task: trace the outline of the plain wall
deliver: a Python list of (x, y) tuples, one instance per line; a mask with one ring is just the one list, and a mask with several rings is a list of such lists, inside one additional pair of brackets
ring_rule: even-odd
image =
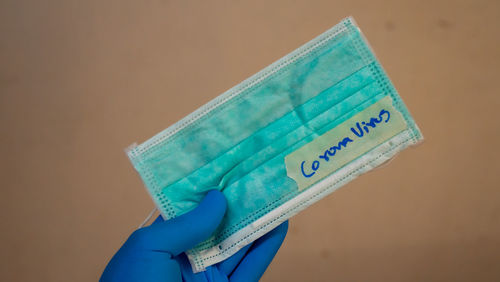
[(500, 130), (499, 121), (500, 1), (371, 1), (367, 0), (327, 1), (0, 1), (0, 125), (1, 187), (0, 281), (96, 281), (109, 259), (154, 206), (123, 150), (132, 143), (144, 141), (223, 92), (326, 30), (348, 15), (353, 15), (369, 40), (426, 138), (423, 144), (400, 154), (389, 165), (360, 177), (290, 220), (289, 233), (282, 248), (264, 276), (263, 281), (492, 281), (500, 279), (500, 219), (499, 158)]

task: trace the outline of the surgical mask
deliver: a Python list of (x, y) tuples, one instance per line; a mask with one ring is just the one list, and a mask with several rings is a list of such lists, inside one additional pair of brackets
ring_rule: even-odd
[(387, 161), (400, 151), (422, 140), (422, 135), (386, 74), (352, 18), (347, 18), (329, 30), (221, 95), (144, 143), (129, 149), (128, 155), (163, 217), (169, 219), (183, 214), (195, 208), (209, 190), (214, 189), (222, 191), (227, 199), (228, 209), (221, 224), (211, 237), (187, 252), (194, 271), (198, 272), (227, 258), (292, 216), (360, 175)]

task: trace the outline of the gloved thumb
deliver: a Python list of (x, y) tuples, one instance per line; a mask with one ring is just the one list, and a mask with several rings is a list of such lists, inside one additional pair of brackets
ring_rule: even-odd
[(169, 253), (173, 256), (176, 256), (183, 252), (192, 248), (201, 242), (209, 238), (219, 225), (225, 213), (227, 205), (224, 195), (219, 190), (211, 190), (194, 210), (172, 219), (165, 221), (157, 221), (150, 226), (138, 230), (130, 236), (140, 237), (133, 241), (139, 241), (144, 247), (156, 251)]

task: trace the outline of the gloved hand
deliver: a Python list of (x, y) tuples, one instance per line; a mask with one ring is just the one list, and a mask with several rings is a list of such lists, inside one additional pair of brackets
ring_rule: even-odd
[(160, 217), (150, 226), (136, 230), (113, 257), (102, 274), (100, 281), (235, 281), (257, 281), (263, 274), (283, 242), (288, 228), (288, 220), (251, 244), (243, 248), (229, 258), (215, 265), (207, 267), (206, 271), (194, 274), (184, 252), (210, 237), (221, 221), (226, 211), (226, 200), (222, 193), (216, 190), (211, 190), (197, 208), (185, 214), (170, 220), (165, 221)]

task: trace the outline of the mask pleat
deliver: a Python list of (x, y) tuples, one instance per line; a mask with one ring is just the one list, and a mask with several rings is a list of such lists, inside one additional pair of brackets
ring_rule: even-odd
[[(320, 185), (313, 185), (322, 179), (329, 185), (338, 182), (337, 177), (346, 171), (350, 175), (359, 163), (367, 162), (389, 151), (386, 146), (375, 142), (380, 139), (391, 146), (399, 146), (401, 142), (415, 143), (422, 137), (409, 113), (360, 32), (349, 18), (338, 25), (212, 101), (182, 120), (128, 153), (161, 212), (169, 218), (183, 214), (195, 208), (209, 189), (217, 189), (223, 192), (227, 199), (228, 209), (222, 222), (211, 237), (188, 252), (191, 262), (198, 270), (234, 253), (231, 248), (249, 236), (249, 230), (267, 220), (282, 208), (290, 209), (290, 203), (304, 204), (306, 197), (321, 195), (317, 191), (324, 188)], [(324, 158), (328, 152), (322, 148), (338, 145), (337, 136), (352, 131), (350, 123), (372, 120), (373, 109), (379, 106), (388, 107), (390, 101), (395, 110), (400, 112), (408, 127), (409, 137), (403, 134), (399, 142), (389, 138), (390, 131), (378, 131), (387, 134), (363, 139), (373, 142), (353, 143), (358, 145), (335, 155), (335, 162), (328, 163), (330, 170), (323, 170), (304, 184), (303, 179), (294, 177), (287, 168), (299, 169), (300, 176), (309, 177), (300, 164), (308, 163), (315, 174), (314, 162), (322, 153)], [(327, 148), (334, 156), (336, 148)]]
[[(168, 172), (163, 170), (153, 171), (161, 181), (160, 186), (164, 187), (208, 163), (239, 143), (247, 139), (250, 135), (290, 112), (302, 102), (306, 101), (364, 67), (361, 57), (354, 50), (348, 37), (343, 37), (317, 51), (319, 56), (309, 56), (289, 66), (274, 76), (268, 81), (252, 88), (248, 93), (215, 111), (208, 117), (194, 126), (175, 136), (172, 140), (161, 145), (161, 150), (156, 149), (143, 155), (142, 162), (152, 168), (159, 167), (170, 167)], [(295, 93), (291, 99), (290, 93)]]

